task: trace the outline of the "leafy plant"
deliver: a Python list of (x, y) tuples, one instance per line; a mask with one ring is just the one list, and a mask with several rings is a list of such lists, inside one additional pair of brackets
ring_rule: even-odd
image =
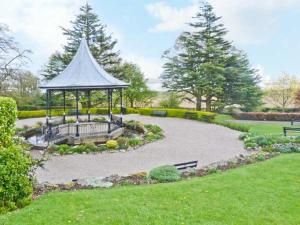
[(106, 142), (106, 146), (110, 149), (117, 149), (118, 147), (118, 142), (115, 140), (109, 140)]
[(160, 182), (171, 182), (180, 180), (180, 174), (176, 168), (177, 167), (173, 166), (165, 165), (167, 166), (163, 166), (152, 169), (149, 174), (149, 178), (155, 180), (159, 181)]
[(138, 137), (133, 137), (135, 138), (130, 138), (128, 142), (130, 146), (135, 147), (142, 144), (142, 140)]

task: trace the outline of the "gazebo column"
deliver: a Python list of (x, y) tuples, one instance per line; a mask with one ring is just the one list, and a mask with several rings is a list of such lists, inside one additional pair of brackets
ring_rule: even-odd
[(67, 91), (63, 90), (63, 124), (67, 123), (66, 122), (66, 92)]
[(52, 117), (51, 110), (52, 96), (52, 92), (51, 90), (47, 90), (47, 106), (48, 110), (47, 121), (48, 132), (51, 137), (52, 135)]
[(107, 90), (108, 102), (108, 116), (109, 120), (108, 125), (108, 133), (111, 133), (111, 113), (112, 115), (111, 108), (111, 90), (109, 89)]
[(88, 97), (87, 95), (88, 99), (88, 122), (91, 122), (91, 114), (90, 110), (91, 106), (91, 90), (88, 90), (87, 93)]
[(123, 95), (122, 91), (123, 91), (121, 87), (120, 92), (120, 115), (121, 125), (123, 121)]
[(80, 133), (79, 135), (79, 91), (77, 88), (76, 93), (76, 137), (79, 137)]

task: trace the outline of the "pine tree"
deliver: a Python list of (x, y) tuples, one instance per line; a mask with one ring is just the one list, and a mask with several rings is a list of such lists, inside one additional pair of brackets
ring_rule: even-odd
[(121, 59), (119, 56), (119, 52), (115, 50), (116, 45), (117, 41), (113, 39), (111, 34), (107, 34), (106, 26), (102, 24), (97, 14), (95, 14), (89, 4), (86, 4), (80, 8), (80, 13), (76, 17), (74, 21), (71, 21), (72, 26), (70, 29), (62, 28), (63, 32), (67, 39), (67, 44), (63, 47), (64, 51), (60, 54), (60, 58), (59, 60), (63, 63), (64, 67), (56, 66), (58, 58), (50, 57), (49, 62), (45, 69), (43, 74), (46, 79), (51, 77), (52, 78), (55, 76), (54, 71), (56, 75), (60, 72), (69, 64), (76, 52), (80, 43), (81, 38), (85, 37), (92, 54), (99, 64), (109, 73), (118, 78), (121, 78), (121, 71), (120, 67)]
[[(232, 55), (235, 51), (232, 43), (226, 40), (225, 36), (227, 31), (222, 23), (220, 23), (220, 17), (217, 17), (213, 11), (213, 7), (208, 2), (201, 2), (198, 12), (194, 18), (195, 21), (189, 24), (192, 31), (182, 33), (177, 40), (175, 46), (172, 50), (167, 51), (164, 55), (167, 61), (164, 66), (164, 71), (162, 78), (164, 81), (163, 85), (171, 90), (187, 94), (188, 97), (191, 96), (190, 100), (196, 99), (196, 109), (200, 111), (202, 102), (206, 102), (206, 110), (211, 112), (213, 104), (218, 105), (229, 101), (225, 98), (229, 96), (226, 89), (226, 85), (236, 80), (231, 76), (232, 66), (238, 71), (247, 71), (248, 76), (254, 79), (255, 75), (253, 71), (249, 69), (249, 64), (242, 64), (237, 62), (233, 65), (230, 65), (230, 59), (232, 62)], [(256, 88), (258, 84), (248, 82), (247, 84)], [(238, 79), (245, 80), (241, 78), (243, 74), (237, 73)], [(231, 87), (237, 89), (233, 84)], [(240, 62), (243, 60), (240, 56)]]
[(41, 74), (44, 78), (46, 80), (51, 80), (61, 72), (65, 67), (67, 63), (65, 59), (63, 57), (58, 51), (50, 56), (48, 64), (46, 65)]

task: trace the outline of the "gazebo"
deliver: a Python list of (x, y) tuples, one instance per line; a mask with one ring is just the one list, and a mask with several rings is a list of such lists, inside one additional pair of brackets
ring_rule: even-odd
[[(85, 38), (82, 38), (78, 49), (73, 59), (64, 71), (48, 82), (39, 86), (41, 89), (45, 89), (46, 91), (47, 110), (45, 136), (48, 142), (55, 143), (66, 141), (71, 144), (79, 144), (89, 142), (97, 142), (104, 141), (117, 135), (120, 135), (122, 127), (122, 114), (124, 109), (122, 99), (122, 90), (130, 85), (115, 78), (106, 72), (97, 62), (92, 55), (90, 51)], [(108, 117), (108, 121), (100, 122), (91, 122), (91, 91), (106, 91), (107, 95), (108, 107), (107, 111)], [(63, 96), (63, 120), (59, 123), (54, 122), (51, 113), (52, 94), (55, 92), (61, 92)], [(76, 123), (66, 123), (66, 92), (74, 92), (76, 99)], [(87, 121), (81, 122), (79, 118), (79, 100), (80, 92), (85, 92), (87, 96)], [(120, 108), (121, 113), (120, 117), (112, 115), (112, 97), (113, 91), (119, 91), (120, 97)]]

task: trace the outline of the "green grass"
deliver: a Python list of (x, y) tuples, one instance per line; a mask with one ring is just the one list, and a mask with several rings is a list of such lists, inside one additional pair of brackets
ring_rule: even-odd
[(50, 193), (40, 198), (24, 209), (0, 216), (0, 224), (14, 225), (73, 224), (89, 225), (94, 224), (134, 224), (138, 225), (145, 224), (160, 224), (164, 225), (189, 224), (203, 224), (207, 225), (234, 224), (282, 224), (300, 224), (300, 166), (300, 153), (281, 156), (265, 162), (200, 178), (174, 183), (143, 186), (131, 186), (115, 188), (107, 190), (91, 190), (68, 192)]
[[(283, 127), (291, 127), (290, 122), (280, 123), (277, 122), (271, 123), (257, 122), (253, 121), (250, 123), (246, 121), (236, 120), (231, 116), (229, 115), (218, 114), (215, 120), (219, 122), (226, 121), (230, 121), (234, 123), (238, 123), (246, 125), (250, 127), (250, 132), (259, 135), (283, 135)], [(292, 127), (300, 127), (299, 124), (294, 126)]]

